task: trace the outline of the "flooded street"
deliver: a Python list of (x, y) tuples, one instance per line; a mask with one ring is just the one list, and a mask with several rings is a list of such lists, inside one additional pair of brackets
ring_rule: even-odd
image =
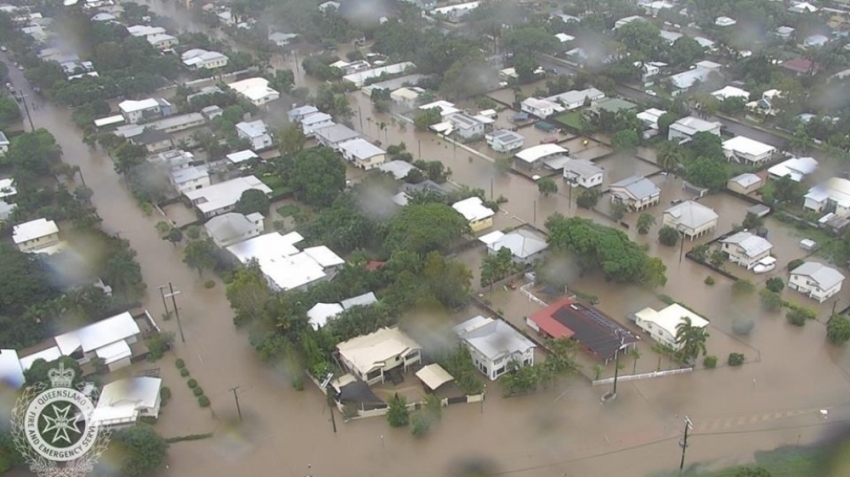
[[(661, 247), (656, 241), (658, 226), (642, 237), (631, 228), (627, 233), (667, 263), (667, 285), (660, 290), (710, 319), (709, 353), (725, 351), (727, 346), (745, 347), (748, 364), (740, 368), (722, 367), (674, 377), (622, 383), (617, 400), (604, 406), (598, 400), (607, 388), (592, 388), (581, 377), (546, 393), (507, 399), (491, 383), (485, 403), (447, 407), (442, 421), (424, 438), (414, 439), (408, 429), (391, 429), (382, 417), (346, 423), (337, 415), (338, 433), (333, 432), (323, 395), (308, 382), (303, 392), (293, 391), (285, 374), (258, 362), (246, 336), (235, 329), (222, 284), (205, 289), (201, 278), (182, 263), (182, 250), (161, 239), (154, 226), (162, 217), (145, 217), (104, 153), (84, 146), (67, 110), (44, 104), (33, 112), (33, 123), (52, 132), (63, 149), (65, 162), (81, 167), (106, 231), (125, 237), (136, 250), (149, 293), (143, 304), (157, 317), (163, 312), (157, 286), (171, 282), (181, 293), (177, 298), (187, 343), (176, 342), (174, 355), (181, 357), (212, 401), (212, 413), (180, 413), (173, 406), (163, 409), (161, 430), (169, 436), (217, 431), (213, 439), (172, 444), (169, 467), (161, 477), (264, 475), (335, 477), (340, 476), (445, 476), (462, 463), (479, 460), (490, 462), (499, 474), (524, 477), (638, 475), (677, 467), (682, 419), (687, 413), (696, 425), (687, 461), (748, 457), (754, 451), (813, 440), (827, 424), (817, 410), (830, 408), (830, 421), (850, 418), (847, 350), (825, 344), (823, 323), (811, 322), (801, 329), (788, 325), (782, 315), (760, 311), (757, 296), (735, 297), (730, 281), (688, 260), (679, 261), (679, 247)], [(484, 190), (487, 196), (508, 198), (496, 220), (496, 228), (513, 227), (525, 222), (540, 225), (554, 212), (585, 217), (608, 224), (598, 213), (577, 208), (561, 181), (559, 194), (542, 198), (533, 181), (515, 174), (499, 175), (490, 161), (428, 133), (415, 132), (412, 123), (402, 126), (389, 115), (372, 114), (370, 99), (358, 92), (351, 94), (355, 128), (386, 145), (403, 142), (416, 159), (439, 160), (452, 170), (451, 181)], [(616, 319), (647, 305), (661, 306), (655, 293), (635, 286), (616, 286), (595, 275), (574, 279), (574, 288), (599, 297), (601, 309)], [(718, 235), (743, 219), (743, 206), (722, 194), (704, 199), (721, 215)], [(658, 218), (682, 189), (676, 178), (655, 177), (663, 190), (661, 204), (649, 210)], [(642, 172), (653, 166), (617, 157), (600, 163), (614, 174)], [(734, 337), (730, 328), (738, 318), (751, 318), (757, 323), (750, 336)], [(776, 239), (782, 265), (791, 259), (791, 239)], [(246, 422), (238, 426), (231, 387), (239, 386), (239, 401)], [(17, 70), (10, 70), (14, 86), (31, 93)], [(525, 308), (506, 308), (513, 321), (521, 321)], [(784, 225), (768, 221), (772, 236), (780, 234)], [(785, 290), (785, 298), (804, 304), (805, 298)], [(184, 383), (167, 381), (177, 373), (167, 372), (165, 384), (175, 389)], [(849, 286), (840, 294), (841, 304), (850, 304)], [(702, 283), (709, 273), (717, 280), (713, 288)], [(822, 319), (832, 303), (816, 306)], [(171, 356), (158, 363), (164, 368), (173, 367)], [(175, 332), (176, 321), (160, 323)], [(155, 2), (163, 9), (174, 8), (165, 2)], [(638, 369), (652, 368), (648, 358)], [(624, 220), (634, 225), (635, 213)], [(700, 241), (685, 244), (685, 251)]]

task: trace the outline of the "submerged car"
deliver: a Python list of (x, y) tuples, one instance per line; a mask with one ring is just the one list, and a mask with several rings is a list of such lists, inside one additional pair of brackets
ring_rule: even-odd
[(757, 274), (762, 274), (771, 271), (776, 268), (777, 258), (768, 256), (762, 259), (757, 262), (753, 268), (753, 272)]

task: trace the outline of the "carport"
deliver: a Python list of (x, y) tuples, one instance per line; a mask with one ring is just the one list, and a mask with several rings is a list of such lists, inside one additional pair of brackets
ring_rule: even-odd
[(431, 364), (424, 367), (415, 373), (416, 377), (422, 381), (425, 386), (432, 391), (436, 391), (441, 386), (454, 380), (452, 376), (438, 364)]

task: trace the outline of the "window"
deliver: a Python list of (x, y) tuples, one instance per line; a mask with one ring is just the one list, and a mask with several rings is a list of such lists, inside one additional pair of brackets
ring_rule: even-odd
[(366, 374), (366, 381), (370, 381), (377, 378), (381, 376), (381, 371), (380, 369), (376, 369)]

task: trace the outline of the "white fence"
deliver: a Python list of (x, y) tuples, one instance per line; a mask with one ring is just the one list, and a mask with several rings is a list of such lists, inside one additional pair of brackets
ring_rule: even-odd
[[(693, 368), (687, 367), (689, 368), (684, 368), (647, 373), (631, 375), (626, 375), (618, 376), (618, 381), (630, 381), (647, 379), (651, 379), (659, 377), (689, 373), (693, 371)], [(613, 376), (612, 378), (608, 378), (592, 381), (593, 386), (612, 384), (614, 380)]]
[(538, 298), (532, 293), (527, 289), (532, 286), (533, 286), (533, 282), (527, 284), (520, 287), (520, 291), (527, 297), (529, 301), (532, 301), (536, 303), (541, 306), (546, 307), (549, 305)]

